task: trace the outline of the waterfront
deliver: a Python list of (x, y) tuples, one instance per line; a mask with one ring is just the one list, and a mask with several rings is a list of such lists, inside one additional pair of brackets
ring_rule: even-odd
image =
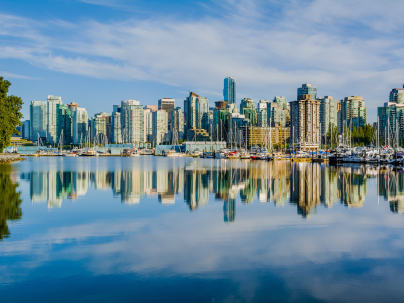
[[(60, 157), (29, 158), (25, 161), (1, 166), (1, 181), (9, 190), (2, 187), (0, 262), (0, 290), (4, 302), (55, 302), (133, 301), (212, 302), (305, 301), (400, 301), (404, 291), (399, 285), (403, 276), (404, 228), (404, 175), (402, 171), (360, 165), (335, 167), (325, 164), (231, 160), (149, 157), (64, 158)], [(19, 183), (15, 191), (11, 185)]]

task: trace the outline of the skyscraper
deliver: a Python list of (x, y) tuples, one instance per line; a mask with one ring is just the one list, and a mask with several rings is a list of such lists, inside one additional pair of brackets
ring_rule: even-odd
[(334, 128), (338, 126), (338, 100), (334, 100), (332, 96), (326, 96), (323, 98), (319, 98), (320, 104), (320, 114), (321, 134), (322, 136), (326, 135), (329, 130), (331, 124)]
[(297, 89), (297, 98), (299, 101), (299, 96), (307, 95), (311, 95), (311, 99), (314, 100), (317, 98), (317, 89), (316, 87), (312, 87), (311, 84), (302, 84), (302, 87)]
[(175, 108), (175, 99), (167, 98), (163, 98), (158, 100), (158, 109), (160, 110), (164, 110), (167, 112), (168, 116), (168, 122), (169, 128), (168, 128), (170, 131), (171, 119), (171, 110)]
[(48, 118), (47, 133), (47, 141), (52, 144), (58, 143), (57, 130), (58, 118), (58, 114), (57, 105), (62, 105), (63, 103), (61, 97), (50, 95), (48, 95), (47, 114)]
[(111, 135), (110, 142), (118, 144), (122, 143), (122, 137), (121, 118), (121, 106), (119, 105), (113, 105), (113, 110), (111, 118)]
[(245, 116), (245, 119), (247, 119), (250, 121), (250, 125), (255, 127), (257, 120), (256, 106), (253, 100), (249, 98), (244, 98), (241, 100), (240, 109), (240, 114)]
[[(72, 141), (72, 126), (71, 111), (67, 105), (59, 104), (56, 105), (57, 111), (57, 118), (56, 137), (57, 143), (63, 142), (63, 144), (70, 144)], [(63, 138), (60, 137), (63, 135)]]
[(32, 141), (37, 142), (39, 137), (45, 144), (47, 137), (47, 128), (48, 120), (47, 109), (48, 105), (46, 101), (31, 101), (30, 110), (30, 119), (31, 123), (30, 128), (30, 137)]
[[(379, 124), (378, 128), (380, 137), (384, 140), (385, 144), (396, 146), (396, 144), (401, 145), (404, 139), (404, 89), (394, 88), (390, 93), (389, 102), (384, 103), (384, 107), (378, 107), (378, 120)], [(398, 143), (396, 139), (396, 138), (398, 138)]]
[(367, 109), (365, 106), (365, 102), (363, 97), (357, 96), (353, 96), (349, 97), (345, 97), (341, 102), (342, 120), (343, 125), (351, 128), (359, 127), (363, 127), (367, 122)]
[(84, 143), (86, 139), (88, 130), (88, 115), (86, 110), (87, 109), (79, 107), (72, 111), (73, 129), (73, 143), (76, 144)]
[(268, 127), (268, 113), (267, 115), (268, 109), (268, 102), (265, 100), (260, 100), (258, 104), (258, 106), (256, 110), (257, 112), (257, 126), (260, 127)]
[(204, 129), (208, 131), (209, 131), (209, 100), (205, 97), (199, 97), (198, 96), (196, 105), (197, 115), (197, 129)]
[(224, 101), (227, 101), (228, 104), (235, 104), (236, 102), (236, 79), (231, 77), (228, 77), (224, 79), (224, 89), (223, 91)]
[(153, 111), (149, 108), (145, 109), (144, 110), (145, 119), (144, 117), (145, 123), (145, 142), (147, 142), (152, 143), (153, 141)]
[(285, 97), (283, 96), (275, 96), (273, 102), (268, 104), (268, 123), (272, 127), (276, 127), (274, 126), (278, 125), (282, 127), (288, 127), (290, 123), (290, 112), (289, 105)]
[(168, 115), (166, 111), (162, 110), (158, 110), (158, 111), (152, 113), (153, 115), (153, 140), (155, 145), (158, 145), (167, 141), (168, 131)]
[(139, 101), (133, 100), (125, 100), (121, 102), (121, 118), (122, 136), (122, 140), (126, 143), (144, 143), (145, 135), (144, 114), (145, 112), (142, 105), (139, 104)]
[(197, 100), (200, 96), (192, 92), (190, 92), (188, 97), (184, 100), (184, 119), (186, 123), (186, 129), (195, 128), (197, 127)]
[(304, 95), (299, 97), (297, 101), (290, 102), (291, 135), (290, 136), (292, 141), (291, 142), (294, 146), (299, 147), (303, 149), (307, 149), (318, 148), (320, 141), (320, 101), (312, 99), (311, 95)]
[(184, 136), (184, 115), (180, 107), (177, 107), (171, 111), (171, 121), (172, 129), (173, 141), (183, 140)]

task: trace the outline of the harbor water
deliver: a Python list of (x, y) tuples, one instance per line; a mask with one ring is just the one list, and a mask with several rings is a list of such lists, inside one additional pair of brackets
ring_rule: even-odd
[(404, 292), (401, 286), (404, 276), (404, 173), (396, 168), (348, 164), (333, 166), (326, 163), (316, 163), (281, 161), (262, 161), (141, 156), (137, 157), (29, 157), (23, 162), (0, 165), (0, 291), (2, 302), (297, 302), (401, 302)]

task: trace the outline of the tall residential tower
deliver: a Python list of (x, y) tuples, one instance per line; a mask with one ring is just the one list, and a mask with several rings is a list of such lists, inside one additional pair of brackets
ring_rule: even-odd
[(224, 79), (224, 89), (223, 91), (224, 101), (227, 101), (228, 104), (235, 104), (236, 102), (236, 79), (231, 77), (228, 77)]

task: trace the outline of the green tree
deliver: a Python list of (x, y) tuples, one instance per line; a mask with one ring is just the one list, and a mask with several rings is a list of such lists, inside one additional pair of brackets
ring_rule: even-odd
[(11, 169), (11, 165), (7, 164), (2, 164), (4, 165), (0, 165), (0, 240), (7, 238), (11, 235), (7, 224), (7, 220), (17, 220), (21, 219), (22, 213), (20, 206), (22, 202), (20, 195), (21, 193), (17, 191), (18, 184), (12, 182), (10, 175)]
[(20, 120), (23, 116), (20, 111), (24, 102), (20, 98), (13, 95), (7, 96), (8, 90), (11, 84), (8, 80), (4, 80), (4, 78), (0, 76), (0, 152), (6, 147), (10, 145), (10, 141), (12, 134), (20, 134), (16, 131), (16, 127), (20, 125)]

